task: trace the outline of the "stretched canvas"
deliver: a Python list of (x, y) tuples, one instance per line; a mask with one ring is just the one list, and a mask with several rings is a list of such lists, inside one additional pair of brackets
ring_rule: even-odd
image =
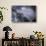
[(14, 6), (16, 5), (12, 6), (12, 22), (15, 22), (13, 23), (18, 22), (36, 22), (36, 6), (24, 6), (26, 5), (22, 6)]

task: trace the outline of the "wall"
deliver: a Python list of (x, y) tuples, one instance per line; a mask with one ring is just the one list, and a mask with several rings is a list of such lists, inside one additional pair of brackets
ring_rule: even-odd
[[(7, 10), (3, 10), (3, 13), (4, 19), (2, 23), (0, 23), (0, 46), (3, 46), (1, 45), (2, 43), (2, 38), (4, 38), (4, 36), (3, 27), (9, 25), (12, 29), (13, 31), (9, 33), (11, 34), (10, 35), (14, 32), (16, 33), (16, 37), (23, 37), (21, 36), (25, 37), (29, 37), (32, 33), (33, 35), (33, 30), (36, 31), (40, 31), (44, 33), (45, 37), (46, 37), (46, 0), (0, 0), (0, 6), (3, 6), (8, 8), (8, 12)], [(12, 23), (11, 18), (11, 6), (13, 5), (36, 5), (37, 7), (37, 22), (35, 23)], [(45, 39), (45, 46), (46, 44), (46, 38)]]

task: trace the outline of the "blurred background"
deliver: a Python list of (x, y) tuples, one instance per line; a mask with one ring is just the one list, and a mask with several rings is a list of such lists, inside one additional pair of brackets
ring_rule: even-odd
[[(45, 36), (43, 37), (46, 37), (46, 6), (45, 3), (46, 5), (46, 0), (7, 0), (9, 1), (5, 0), (0, 0), (0, 6), (3, 6), (8, 8), (8, 12), (7, 10), (1, 10), (3, 11), (2, 15), (3, 13), (3, 20), (1, 24), (0, 22), (0, 46), (2, 46), (2, 40), (4, 37), (5, 31), (3, 31), (3, 27), (8, 26), (12, 29), (11, 33), (9, 30), (10, 33), (10, 38), (11, 36), (11, 34), (15, 32), (15, 37), (23, 37), (21, 36), (25, 37), (29, 37), (32, 33), (33, 35), (33, 31), (41, 31)], [(12, 20), (11, 16), (12, 18), (12, 8), (13, 4), (15, 6), (19, 5), (18, 6), (22, 5), (20, 6), (25, 5), (26, 6), (27, 5), (31, 6), (31, 5), (35, 6), (33, 5), (37, 6), (37, 16), (36, 14), (37, 18), (37, 22), (35, 23), (30, 22), (28, 23), (14, 23), (10, 20)], [(45, 38), (44, 42), (45, 46), (46, 46), (46, 38)], [(27, 8), (26, 7), (26, 9), (27, 9)], [(28, 9), (29, 9), (29, 8), (28, 7)], [(34, 12), (34, 11), (33, 10), (33, 12)], [(27, 12), (27, 14), (28, 14), (28, 13)]]

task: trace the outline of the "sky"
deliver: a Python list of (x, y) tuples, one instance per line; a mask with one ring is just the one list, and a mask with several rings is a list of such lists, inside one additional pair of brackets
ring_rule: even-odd
[[(31, 6), (16, 6), (16, 7), (15, 6), (12, 9), (15, 20), (17, 20), (16, 17), (18, 15), (16, 13), (18, 13), (21, 14), (22, 17), (24, 18), (24, 17), (30, 21), (32, 21), (34, 19), (34, 17), (36, 17), (35, 13), (36, 14), (35, 12)], [(19, 16), (20, 16), (20, 15)]]

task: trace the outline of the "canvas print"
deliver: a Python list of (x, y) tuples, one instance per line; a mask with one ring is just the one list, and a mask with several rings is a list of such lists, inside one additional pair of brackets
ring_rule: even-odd
[(36, 22), (36, 6), (12, 6), (12, 22), (16, 23), (17, 22)]

